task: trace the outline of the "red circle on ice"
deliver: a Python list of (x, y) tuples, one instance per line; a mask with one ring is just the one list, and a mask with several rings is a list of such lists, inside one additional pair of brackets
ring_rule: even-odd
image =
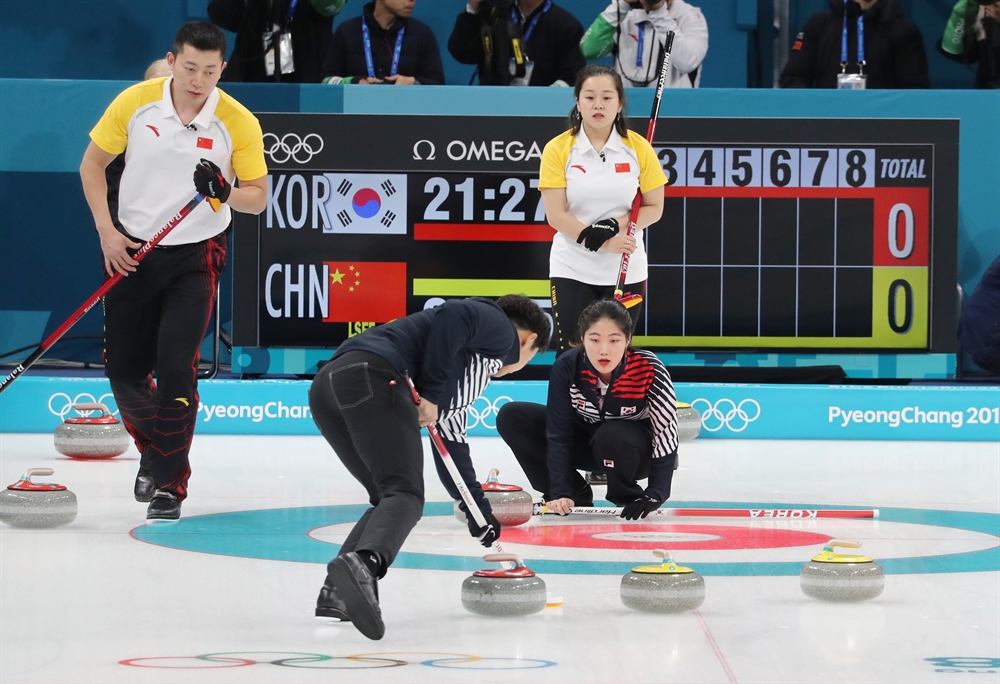
[(780, 548), (823, 545), (833, 538), (827, 535), (802, 530), (713, 525), (613, 524), (588, 524), (582, 525), (565, 524), (548, 526), (504, 527), (503, 542), (543, 546), (606, 549), (653, 549), (720, 550)]

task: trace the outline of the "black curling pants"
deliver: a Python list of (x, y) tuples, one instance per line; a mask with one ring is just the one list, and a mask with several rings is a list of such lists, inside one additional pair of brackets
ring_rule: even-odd
[[(592, 285), (571, 279), (563, 278), (550, 278), (550, 294), (554, 327), (553, 338), (558, 354), (565, 352), (572, 346), (578, 346), (581, 341), (576, 339), (576, 329), (580, 314), (588, 305), (600, 299), (609, 299), (614, 297), (615, 286)], [(624, 292), (645, 295), (646, 281), (625, 285)], [(642, 303), (628, 309), (634, 329), (638, 322), (642, 307)]]
[[(643, 495), (644, 490), (636, 481), (648, 477), (652, 455), (653, 432), (645, 421), (614, 420), (591, 425), (575, 421), (571, 456), (573, 500), (577, 506), (591, 505), (593, 494), (590, 487), (576, 469), (593, 470), (596, 463), (603, 464), (608, 474), (607, 499), (617, 505), (624, 505)], [(551, 500), (549, 466), (547, 458), (548, 445), (546, 434), (547, 408), (543, 405), (526, 402), (513, 402), (504, 405), (496, 416), (497, 431), (511, 449), (534, 489), (542, 493), (547, 502)]]
[(181, 501), (186, 498), (190, 473), (189, 453), (199, 410), (197, 379), (199, 353), (212, 309), (217, 282), (226, 262), (227, 238), (224, 233), (202, 242), (152, 249), (136, 270), (116, 284), (104, 297), (105, 337), (105, 369), (124, 425), (141, 453), (140, 468), (151, 472), (156, 488), (175, 494)]
[(341, 547), (340, 554), (361, 550), (377, 553), (383, 562), (383, 572), (392, 563), (411, 530), (421, 518), (424, 503), (423, 452), (417, 410), (405, 379), (382, 357), (365, 351), (352, 351), (337, 356), (317, 372), (309, 392), (310, 409), (320, 431), (347, 469), (366, 488), (371, 506), (358, 521)]

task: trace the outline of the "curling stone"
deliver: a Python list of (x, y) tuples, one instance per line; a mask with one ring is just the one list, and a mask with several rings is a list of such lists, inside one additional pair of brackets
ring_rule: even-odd
[(464, 525), (468, 526), (468, 520), (465, 514), (460, 507), (460, 501), (456, 500), (453, 505), (453, 512), (455, 517), (457, 521)]
[(472, 612), (480, 615), (501, 617), (526, 615), (539, 612), (545, 608), (547, 600), (547, 592), (545, 582), (526, 566), (518, 555), (510, 553), (484, 555), (484, 560), (488, 562), (512, 561), (516, 566), (512, 569), (487, 569), (477, 571), (465, 579), (462, 586), (461, 598), (463, 607)]
[(705, 586), (703, 577), (692, 569), (675, 564), (666, 550), (655, 550), (654, 555), (663, 560), (661, 565), (638, 566), (622, 577), (620, 588), (620, 597), (625, 606), (642, 612), (663, 613), (677, 612), (698, 608), (705, 600)]
[(821, 553), (815, 556), (801, 568), (800, 583), (802, 590), (807, 596), (821, 600), (842, 602), (867, 600), (878, 597), (884, 590), (884, 572), (882, 567), (871, 558), (866, 556), (834, 553), (834, 547), (860, 548), (861, 543), (856, 541), (833, 539), (828, 542)]
[(78, 509), (76, 496), (63, 485), (52, 483), (35, 483), (30, 480), (32, 476), (45, 476), (52, 475), (54, 471), (49, 468), (32, 468), (25, 471), (20, 480), (0, 492), (0, 521), (15, 527), (28, 528), (49, 528), (68, 524), (76, 518)]
[(701, 415), (698, 410), (694, 408), (689, 404), (682, 402), (677, 402), (677, 406), (676, 415), (678, 423), (678, 436), (680, 441), (689, 441), (695, 439), (699, 434), (702, 426)]
[(533, 508), (533, 501), (531, 495), (518, 486), (514, 485), (499, 483), (498, 478), (499, 473), (498, 469), (492, 469), (489, 473), (487, 482), (482, 485), (486, 498), (490, 501), (493, 513), (502, 526), (514, 526), (521, 525), (531, 520)]
[[(54, 438), (55, 449), (60, 453), (73, 459), (106, 459), (115, 457), (126, 452), (131, 442), (130, 436), (120, 421), (111, 415), (107, 406), (100, 403), (78, 403), (72, 407), (78, 413), (87, 415), (67, 419), (56, 428)], [(99, 411), (101, 415), (95, 416), (88, 415), (94, 411)]]

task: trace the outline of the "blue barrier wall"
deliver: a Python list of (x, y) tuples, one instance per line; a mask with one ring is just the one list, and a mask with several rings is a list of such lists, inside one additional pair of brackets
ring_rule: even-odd
[[(0, 79), (0, 207), (0, 251), (7, 256), (0, 280), (0, 351), (37, 342), (61, 323), (101, 281), (101, 254), (76, 172), (91, 129), (109, 102), (128, 83), (109, 81), (47, 81)], [(958, 266), (959, 282), (969, 293), (1000, 248), (1000, 92), (971, 91), (937, 92), (869, 91), (860, 93), (714, 89), (671, 92), (663, 104), (661, 130), (669, 126), (669, 116), (736, 117), (954, 118), (961, 119)], [(492, 116), (518, 114), (564, 116), (572, 105), (572, 93), (562, 89), (477, 89), (473, 98), (466, 87), (371, 89), (362, 86), (276, 85), (233, 84), (227, 89), (255, 111), (452, 114)], [(99, 361), (99, 341), (63, 342), (52, 353), (59, 358)], [(70, 334), (100, 336), (102, 325), (99, 311), (91, 312)], [(630, 92), (632, 112), (641, 113), (650, 109), (652, 93), (643, 90)], [(909, 374), (892, 359), (892, 371), (878, 377), (944, 377), (942, 370)], [(224, 280), (223, 320), (229, 320), (229, 278)], [(881, 367), (882, 362), (869, 355), (862, 365)]]

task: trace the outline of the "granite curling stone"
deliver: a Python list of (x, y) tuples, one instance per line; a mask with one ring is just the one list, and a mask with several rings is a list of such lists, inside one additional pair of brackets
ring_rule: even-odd
[(498, 481), (499, 469), (492, 469), (489, 473), (487, 482), (482, 485), (486, 498), (490, 501), (493, 514), (503, 526), (517, 526), (532, 520), (533, 504), (532, 496), (517, 485), (503, 484)]
[(545, 582), (526, 566), (518, 555), (509, 553), (484, 555), (484, 560), (488, 562), (512, 561), (516, 566), (512, 569), (487, 569), (477, 571), (465, 579), (462, 586), (461, 599), (464, 608), (476, 614), (493, 617), (521, 616), (539, 612), (546, 607), (547, 593)]
[[(68, 457), (76, 459), (106, 459), (118, 456), (126, 452), (131, 442), (130, 436), (120, 421), (111, 415), (107, 406), (100, 403), (77, 403), (72, 408), (82, 416), (67, 419), (55, 429), (54, 442), (56, 451)], [(95, 416), (88, 415), (94, 411), (99, 411), (101, 415)]]
[(705, 586), (703, 577), (692, 569), (687, 567), (676, 565), (666, 550), (655, 550), (654, 555), (664, 561), (659, 565), (638, 566), (622, 577), (620, 588), (620, 597), (625, 606), (642, 612), (661, 613), (679, 612), (698, 608), (705, 600)]
[(71, 523), (77, 516), (78, 508), (76, 495), (63, 485), (52, 483), (35, 483), (30, 480), (34, 476), (45, 476), (52, 475), (54, 471), (49, 468), (32, 468), (25, 471), (20, 480), (0, 492), (0, 521), (14, 527), (27, 528), (51, 528)]
[(677, 402), (677, 407), (676, 414), (678, 426), (678, 437), (680, 441), (689, 441), (694, 439), (699, 435), (702, 425), (701, 416), (700, 412), (689, 404), (682, 402)]
[(804, 593), (812, 598), (828, 601), (845, 602), (869, 600), (878, 597), (883, 592), (885, 578), (883, 568), (870, 557), (860, 555), (840, 554), (834, 552), (834, 547), (860, 548), (860, 541), (831, 539), (821, 553), (815, 556), (803, 566), (800, 572), (800, 585)]

